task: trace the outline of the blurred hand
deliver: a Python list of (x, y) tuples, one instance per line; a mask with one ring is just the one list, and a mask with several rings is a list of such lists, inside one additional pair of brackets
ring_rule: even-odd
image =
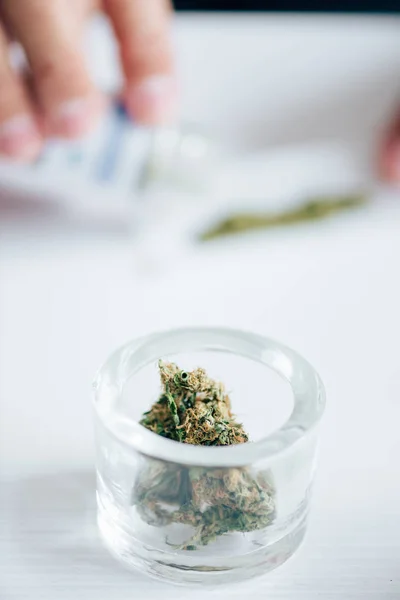
[[(84, 26), (92, 10), (102, 8), (111, 20), (120, 49), (120, 55), (125, 77), (123, 96), (128, 110), (137, 121), (146, 124), (156, 124), (169, 120), (174, 112), (176, 92), (169, 35), (170, 2), (166, 0), (0, 0), (0, 153), (17, 159), (32, 160), (40, 151), (45, 137), (56, 136), (70, 138), (79, 137), (91, 128), (100, 114), (104, 103), (101, 95), (94, 87), (87, 72), (81, 46)], [(30, 67), (28, 78), (12, 69), (9, 58), (9, 44), (11, 39), (21, 43)]]
[(393, 121), (384, 142), (381, 154), (381, 174), (385, 180), (395, 183), (400, 184), (400, 111), (397, 116)]

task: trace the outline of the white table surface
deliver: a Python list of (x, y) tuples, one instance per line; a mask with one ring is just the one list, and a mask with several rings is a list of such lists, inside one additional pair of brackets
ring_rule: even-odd
[[(400, 372), (399, 361), (400, 317), (400, 195), (377, 189), (373, 206), (359, 215), (346, 216), (320, 225), (202, 249), (175, 264), (166, 263), (166, 275), (139, 276), (132, 268), (132, 247), (127, 239), (101, 234), (43, 229), (37, 223), (19, 224), (2, 219), (0, 252), (0, 470), (2, 478), (0, 501), (0, 600), (119, 600), (149, 598), (201, 598), (204, 592), (173, 588), (123, 570), (99, 547), (93, 524), (93, 445), (90, 404), (90, 383), (95, 370), (113, 348), (142, 333), (178, 325), (217, 324), (251, 329), (283, 341), (305, 355), (321, 373), (328, 391), (328, 406), (322, 430), (319, 468), (309, 535), (296, 556), (266, 579), (208, 593), (226, 598), (250, 597), (283, 600), (394, 600), (400, 597)], [(180, 18), (176, 34), (183, 83), (185, 116), (210, 127), (214, 133), (237, 153), (306, 141), (340, 140), (353, 150), (358, 165), (367, 168), (380, 133), (400, 90), (400, 21), (393, 19), (352, 18), (202, 17)], [(111, 85), (112, 77), (92, 60), (98, 78)], [(181, 287), (192, 290), (189, 303)]]

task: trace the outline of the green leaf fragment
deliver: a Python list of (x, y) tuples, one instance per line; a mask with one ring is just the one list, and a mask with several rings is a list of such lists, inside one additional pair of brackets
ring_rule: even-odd
[(253, 230), (269, 229), (282, 226), (288, 226), (295, 225), (299, 223), (310, 222), (323, 219), (338, 213), (362, 207), (367, 203), (367, 196), (360, 194), (353, 195), (326, 197), (316, 197), (297, 207), (282, 212), (272, 213), (265, 212), (255, 213), (238, 213), (224, 219), (209, 229), (203, 232), (199, 237), (199, 241), (207, 241), (221, 237), (243, 233)]

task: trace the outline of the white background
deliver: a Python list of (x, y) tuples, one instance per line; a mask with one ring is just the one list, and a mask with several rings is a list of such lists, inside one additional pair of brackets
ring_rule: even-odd
[[(90, 383), (97, 368), (113, 348), (140, 334), (177, 325), (210, 324), (246, 328), (278, 339), (302, 353), (319, 370), (328, 390), (328, 406), (322, 430), (319, 468), (309, 535), (296, 556), (264, 580), (219, 591), (226, 598), (254, 597), (282, 600), (385, 600), (400, 598), (400, 411), (399, 322), (400, 195), (377, 187), (373, 205), (365, 211), (320, 224), (205, 248), (175, 262), (166, 257), (160, 271), (146, 277), (133, 268), (135, 247), (123, 236), (44, 228), (37, 223), (19, 225), (3, 217), (0, 244), (0, 467), (3, 478), (0, 520), (0, 599), (7, 600), (170, 598), (201, 598), (205, 592), (176, 589), (123, 570), (99, 547), (93, 528), (93, 446), (90, 405)], [(184, 118), (202, 124), (239, 158), (244, 151), (274, 150), (298, 143), (340, 142), (350, 150), (357, 179), (369, 170), (379, 137), (400, 92), (400, 21), (395, 19), (349, 18), (207, 17), (190, 16), (177, 21), (176, 36), (183, 91)], [(91, 57), (96, 76), (105, 85), (115, 86), (113, 62)], [(100, 25), (89, 44), (108, 52)], [(290, 180), (292, 170), (287, 166), (284, 179)]]

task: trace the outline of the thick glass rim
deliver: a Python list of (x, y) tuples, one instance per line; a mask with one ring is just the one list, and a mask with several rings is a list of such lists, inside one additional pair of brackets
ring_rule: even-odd
[[(93, 404), (95, 412), (103, 427), (119, 441), (139, 453), (165, 461), (189, 465), (217, 467), (232, 466), (244, 466), (260, 460), (272, 459), (291, 448), (309, 434), (319, 423), (325, 408), (325, 389), (319, 376), (312, 366), (296, 352), (275, 341), (257, 334), (228, 328), (181, 328), (152, 334), (133, 340), (114, 352), (99, 370), (93, 383)], [(257, 441), (226, 447), (195, 446), (166, 439), (148, 430), (131, 417), (116, 418), (113, 410), (128, 380), (143, 367), (165, 355), (207, 350), (233, 353), (260, 362), (277, 373), (290, 385), (294, 400), (292, 412), (281, 427)]]

